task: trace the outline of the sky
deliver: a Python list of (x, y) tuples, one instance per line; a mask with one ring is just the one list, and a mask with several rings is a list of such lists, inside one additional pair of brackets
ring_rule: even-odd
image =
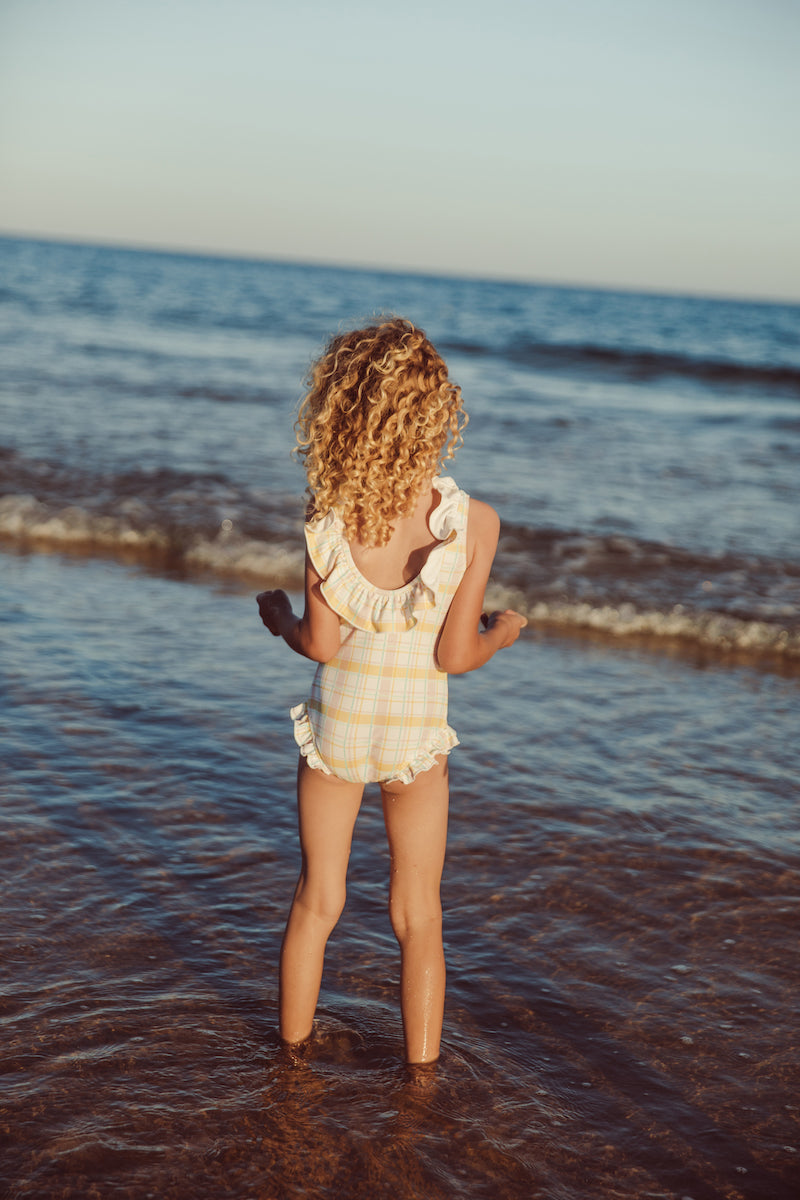
[(800, 0), (404, 0), (402, 5), (356, 0), (0, 0), (0, 233), (493, 278), (800, 301)]

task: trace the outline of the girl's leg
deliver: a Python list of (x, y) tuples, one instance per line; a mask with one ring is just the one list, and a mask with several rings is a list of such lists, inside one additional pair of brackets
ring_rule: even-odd
[(360, 807), (363, 785), (347, 782), (312, 768), (301, 757), (298, 768), (298, 808), (302, 866), (283, 941), (280, 964), (280, 1036), (286, 1043), (298, 1043), (311, 1034), (320, 987), (326, 943), (341, 914), (345, 902), (347, 869), (354, 825)]
[(389, 907), (392, 925), (401, 950), (401, 1005), (407, 1063), (433, 1062), (438, 1058), (443, 1017), (445, 982), (440, 885), (446, 846), (449, 791), (447, 758), (442, 756), (436, 765), (407, 785), (391, 782), (382, 785), (383, 808), (391, 858)]

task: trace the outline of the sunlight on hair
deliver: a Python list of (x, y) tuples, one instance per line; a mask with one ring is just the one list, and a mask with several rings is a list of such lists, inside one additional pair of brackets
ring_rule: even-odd
[(310, 389), (300, 407), (297, 423), (297, 452), (305, 463), (310, 501), (307, 519), (318, 519), (334, 508), (343, 520), (347, 536), (366, 545), (379, 546), (387, 544), (394, 521), (409, 514), (425, 483), (438, 474), (442, 464), (453, 457), (467, 419), (459, 386), (450, 381), (446, 365), (423, 332), (405, 319), (393, 318), (378, 324), (333, 337), (309, 373)]

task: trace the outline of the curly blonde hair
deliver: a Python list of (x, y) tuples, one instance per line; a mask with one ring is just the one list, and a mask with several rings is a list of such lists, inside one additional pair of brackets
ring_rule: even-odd
[(310, 389), (302, 402), (296, 424), (298, 454), (304, 462), (310, 500), (306, 519), (317, 519), (333, 509), (343, 518), (346, 536), (369, 546), (383, 546), (389, 541), (394, 520), (409, 515), (425, 483), (440, 472), (442, 463), (452, 458), (467, 420), (459, 387), (448, 379), (447, 367), (424, 333), (407, 320), (392, 317), (381, 323), (333, 337), (308, 374)]

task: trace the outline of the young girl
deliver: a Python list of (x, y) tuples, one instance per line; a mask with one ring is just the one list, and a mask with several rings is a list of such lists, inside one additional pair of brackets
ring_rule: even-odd
[(310, 499), (306, 523), (305, 611), (297, 617), (284, 591), (264, 591), (256, 597), (264, 625), (297, 652), (319, 663), (308, 700), (291, 710), (300, 754), (297, 785), (302, 866), (286, 928), (280, 959), (280, 1033), (284, 1043), (299, 1044), (311, 1035), (321, 981), (325, 946), (343, 908), (351, 840), (365, 782), (379, 782), (391, 859), (389, 911), (401, 954), (401, 1006), (407, 1062), (432, 1062), (439, 1056), (445, 985), (440, 884), (445, 852), (448, 803), (447, 755), (459, 741), (447, 722), (447, 673), (463, 673), (481, 666), (498, 650), (515, 642), (526, 619), (512, 610), (482, 614), (483, 597), (498, 540), (499, 520), (492, 507), (470, 498), (439, 471), (461, 440), (459, 427), (466, 423), (460, 389), (449, 380), (446, 366), (425, 335), (406, 320), (394, 319), (333, 338), (314, 368), (297, 423), (299, 452), (305, 461)]

